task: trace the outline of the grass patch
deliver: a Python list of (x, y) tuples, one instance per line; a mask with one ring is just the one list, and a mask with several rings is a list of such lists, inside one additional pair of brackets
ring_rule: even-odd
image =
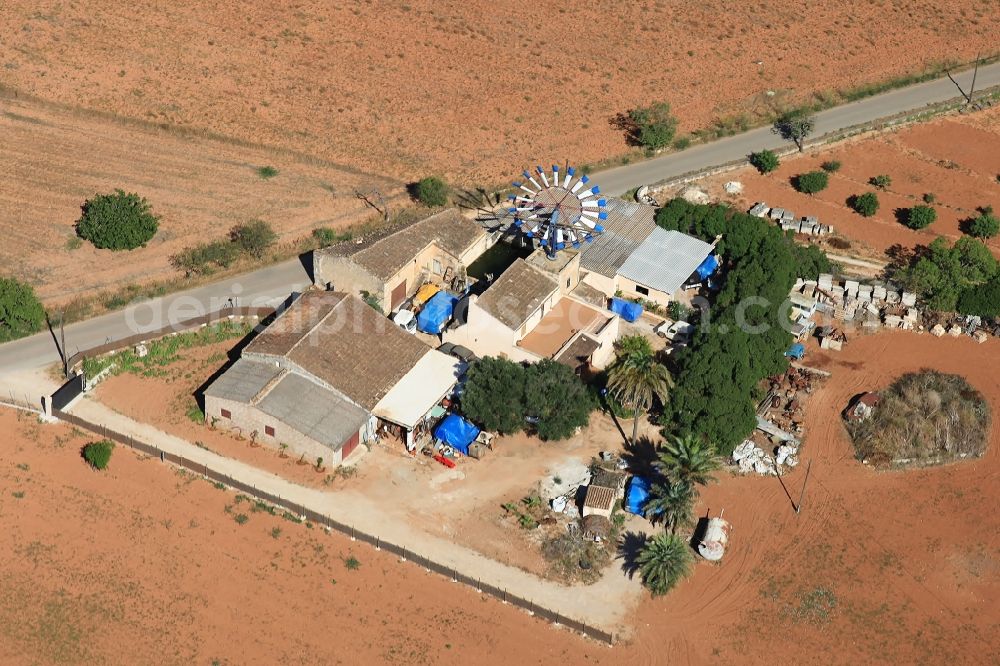
[(265, 180), (270, 179), (278, 175), (279, 171), (275, 167), (267, 165), (268, 166), (261, 166), (256, 169), (256, 173), (260, 178)]
[(800, 592), (798, 606), (788, 606), (782, 614), (797, 623), (805, 623), (815, 626), (824, 624), (828, 622), (831, 614), (837, 607), (837, 599), (834, 593), (827, 588), (821, 586), (811, 590)]
[(243, 513), (235, 515), (234, 519), (237, 524), (242, 525), (246, 524), (249, 520), (249, 516)]
[(349, 570), (356, 570), (360, 568), (361, 564), (357, 558), (352, 555), (344, 560), (345, 567)]

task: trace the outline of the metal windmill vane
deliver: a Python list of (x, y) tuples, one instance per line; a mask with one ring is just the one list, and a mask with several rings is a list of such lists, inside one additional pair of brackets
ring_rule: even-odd
[(588, 243), (604, 231), (603, 223), (607, 218), (606, 199), (600, 196), (599, 186), (590, 184), (590, 178), (584, 174), (577, 178), (575, 169), (567, 164), (565, 170), (554, 164), (550, 173), (538, 165), (534, 175), (526, 170), (522, 174), (525, 180), (512, 185), (520, 191), (508, 196), (509, 206), (508, 211), (513, 218), (512, 225), (528, 238), (537, 240), (550, 259), (554, 259), (557, 252), (566, 248), (567, 244), (578, 249), (582, 243)]

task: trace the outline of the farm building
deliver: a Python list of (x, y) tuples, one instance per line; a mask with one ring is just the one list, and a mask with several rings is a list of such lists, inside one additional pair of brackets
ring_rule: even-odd
[(880, 403), (880, 397), (877, 393), (871, 392), (867, 392), (857, 397), (849, 406), (845, 411), (845, 417), (850, 421), (862, 421), (868, 418), (872, 415), (874, 408)]
[(275, 447), (285, 443), (292, 452), (339, 465), (360, 443), (381, 436), (396, 437), (410, 446), (433, 425), (428, 420), (443, 398), (452, 392), (458, 376), (460, 361), (433, 349), (396, 326), (354, 295), (335, 292), (310, 291), (300, 297), (242, 351), (240, 358), (205, 390), (205, 415), (214, 423)]
[(582, 511), (582, 516), (585, 518), (592, 515), (602, 516), (606, 518), (610, 518), (618, 498), (618, 494), (616, 489), (591, 484), (587, 486), (583, 502)]
[(369, 245), (342, 244), (313, 252), (313, 274), (315, 283), (326, 288), (357, 295), (366, 292), (375, 296), (385, 311), (395, 310), (422, 285), (428, 282), (436, 282), (449, 287), (455, 279), (463, 280), (466, 268), (492, 245), (492, 238), (479, 224), (461, 215), (458, 209), (453, 208), (438, 213), (415, 223)]

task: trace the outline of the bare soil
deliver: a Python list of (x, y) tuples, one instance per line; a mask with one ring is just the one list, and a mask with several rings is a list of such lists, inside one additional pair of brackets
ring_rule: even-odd
[[(847, 141), (832, 147), (783, 158), (781, 166), (771, 174), (761, 175), (750, 167), (705, 179), (710, 193), (727, 199), (746, 211), (755, 201), (765, 201), (768, 205), (792, 210), (797, 216), (814, 215), (852, 243), (851, 252), (881, 257), (894, 244), (909, 248), (928, 244), (940, 235), (953, 240), (962, 236), (962, 222), (978, 214), (976, 208), (989, 205), (1000, 211), (1000, 107), (965, 116), (952, 115), (929, 122)], [(800, 194), (791, 186), (795, 175), (820, 169), (821, 163), (832, 160), (841, 162), (841, 170), (830, 174), (828, 189), (814, 195)], [(933, 193), (938, 219), (927, 228), (916, 232), (905, 226), (897, 216), (897, 212), (924, 203), (923, 195)], [(847, 206), (848, 197), (875, 190), (881, 203), (877, 214), (869, 218), (862, 217)], [(735, 198), (724, 195), (722, 183), (737, 179), (744, 184), (744, 192)], [(869, 179), (880, 174), (890, 175), (893, 184), (882, 192), (868, 183)], [(995, 254), (1000, 254), (1000, 236), (986, 242)]]
[(971, 59), (994, 48), (1000, 15), (986, 2), (903, 0), (891, 3), (807, 2), (595, 3), (527, 11), (522, 3), (455, 0), (374, 1), (363, 3), (298, 2), (294, 4), (199, 1), (133, 7), (106, 0), (85, 3), (13, 0), (0, 19), (0, 83), (51, 100), (179, 127), (204, 129), (245, 140), (299, 150), (338, 163), (413, 179), (435, 172), (467, 185), (505, 180), (528, 164), (570, 158), (576, 163), (597, 161), (626, 151), (623, 135), (611, 122), (617, 114), (651, 102), (670, 101), (685, 132), (707, 126), (719, 117), (766, 112), (775, 106), (807, 101), (818, 91), (847, 88), (912, 72), (933, 61)]

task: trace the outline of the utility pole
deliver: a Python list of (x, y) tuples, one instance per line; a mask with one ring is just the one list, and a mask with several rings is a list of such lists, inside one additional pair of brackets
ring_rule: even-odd
[(808, 464), (807, 469), (802, 488), (800, 493), (800, 497), (795, 509), (797, 515), (799, 514), (801, 509), (805, 491), (811, 469), (811, 458)]
[(62, 355), (64, 367), (64, 378), (69, 379), (69, 357), (66, 353), (65, 328), (65, 313), (63, 309), (60, 313), (60, 337), (61, 341), (60, 345), (62, 350)]
[(968, 98), (968, 104), (971, 105), (973, 101), (973, 99), (980, 60), (981, 52), (977, 54), (973, 77)]

